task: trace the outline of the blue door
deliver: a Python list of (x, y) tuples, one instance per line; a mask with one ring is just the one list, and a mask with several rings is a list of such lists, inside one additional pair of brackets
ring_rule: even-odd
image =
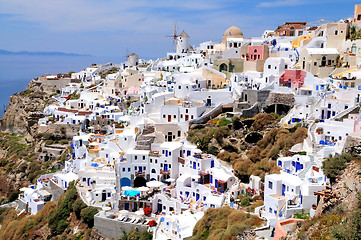
[(210, 179), (210, 183), (213, 183), (213, 176), (211, 174)]
[(211, 168), (215, 167), (214, 166), (214, 160), (211, 160)]
[(142, 173), (142, 166), (138, 166), (138, 172), (141, 173)]
[(67, 188), (67, 182), (65, 182), (65, 188)]
[(121, 185), (122, 187), (127, 186), (131, 186), (131, 180), (128, 178), (124, 178), (126, 177), (122, 178), (121, 179)]
[(196, 197), (196, 201), (198, 201), (200, 196), (199, 195), (197, 192)]
[(90, 184), (90, 178), (88, 178), (87, 183), (88, 187)]
[(187, 150), (187, 156), (190, 156), (191, 155), (191, 151), (189, 150)]
[(196, 169), (196, 162), (193, 162), (193, 169)]
[(129, 203), (125, 203), (125, 210), (128, 210), (129, 212)]
[(296, 172), (300, 170), (301, 169), (301, 165), (300, 162), (297, 162), (296, 165)]
[(282, 184), (282, 195), (285, 196), (285, 186), (286, 185)]
[(218, 180), (216, 178), (215, 180), (215, 188), (217, 188), (218, 184)]
[(164, 164), (164, 171), (168, 171), (168, 164)]

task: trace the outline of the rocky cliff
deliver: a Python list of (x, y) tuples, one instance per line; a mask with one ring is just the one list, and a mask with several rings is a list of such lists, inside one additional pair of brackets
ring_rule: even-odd
[(40, 113), (47, 105), (55, 103), (55, 100), (51, 97), (59, 92), (64, 83), (57, 85), (57, 80), (47, 81), (31, 80), (25, 90), (11, 96), (8, 108), (4, 115), (0, 120), (0, 204), (5, 202), (15, 200), (19, 188), (29, 185), (40, 175), (56, 169), (61, 166), (65, 155), (59, 156), (47, 161), (41, 161), (39, 155), (43, 153), (46, 145), (50, 145), (54, 143), (63, 143), (66, 150), (67, 139), (65, 128), (64, 135), (60, 129), (56, 129), (46, 134), (39, 134), (38, 129), (38, 120), (44, 116)]
[(58, 89), (54, 88), (54, 91), (43, 91), (42, 84), (40, 83), (35, 84), (34, 81), (36, 80), (32, 80), (24, 91), (15, 94), (11, 96), (7, 111), (5, 112), (4, 117), (0, 119), (0, 130), (2, 131), (26, 135), (27, 137), (36, 135), (37, 127), (37, 120), (43, 116), (34, 113), (41, 111), (48, 105), (54, 103), (55, 101), (51, 96), (55, 94)]

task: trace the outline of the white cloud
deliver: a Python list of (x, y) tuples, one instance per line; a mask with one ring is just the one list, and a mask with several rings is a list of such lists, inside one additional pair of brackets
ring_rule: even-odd
[[(272, 22), (266, 14), (243, 11), (240, 7), (245, 0), (226, 0), (222, 1), (214, 0), (135, 0), (129, 1), (117, 0), (0, 0), (0, 14), (4, 14), (2, 22), (6, 18), (5, 24), (9, 24), (9, 20), (17, 23), (23, 27), (29, 26), (28, 36), (32, 39), (34, 34), (39, 34), (38, 40), (30, 43), (39, 50), (46, 46), (49, 50), (53, 48), (60, 51), (91, 52), (98, 51), (101, 55), (103, 52), (118, 51), (122, 48), (129, 48), (133, 51), (146, 52), (165, 52), (172, 49), (172, 42), (164, 36), (172, 34), (173, 26), (176, 20), (180, 31), (184, 30), (191, 36), (191, 43), (196, 45), (200, 42), (210, 40), (219, 41), (226, 28), (233, 25), (240, 27), (246, 36), (253, 36), (261, 34), (265, 23), (273, 22), (276, 26), (280, 17), (272, 18)], [(28, 49), (29, 42), (19, 39), (16, 45), (21, 48)], [(11, 34), (12, 38), (2, 39), (2, 43), (6, 41), (8, 45), (12, 44), (12, 40), (17, 38)], [(20, 31), (15, 28), (11, 31)]]
[(256, 6), (262, 8), (278, 7), (291, 6), (295, 6), (309, 4), (307, 1), (295, 0), (276, 0), (278, 1), (264, 2), (262, 2)]

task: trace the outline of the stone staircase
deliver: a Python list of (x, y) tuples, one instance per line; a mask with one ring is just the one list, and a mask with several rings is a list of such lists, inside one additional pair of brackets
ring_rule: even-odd
[(151, 144), (154, 142), (155, 138), (155, 129), (154, 125), (147, 125), (143, 130), (141, 135), (139, 135), (136, 141), (135, 151), (136, 150), (151, 150)]

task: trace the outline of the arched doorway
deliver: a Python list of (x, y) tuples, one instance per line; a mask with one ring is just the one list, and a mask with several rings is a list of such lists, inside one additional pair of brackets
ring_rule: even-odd
[(102, 201), (105, 201), (106, 199), (106, 190), (103, 190), (102, 193)]
[(323, 55), (321, 65), (322, 67), (326, 66), (326, 57), (324, 56)]
[(134, 181), (134, 187), (139, 187), (146, 186), (146, 181), (144, 177), (136, 177)]
[(121, 185), (122, 187), (127, 186), (131, 186), (131, 180), (129, 178), (123, 177), (125, 178), (121, 178)]
[(220, 70), (218, 70), (222, 72), (223, 71), (228, 71), (228, 66), (224, 63), (223, 62), (220, 66)]

